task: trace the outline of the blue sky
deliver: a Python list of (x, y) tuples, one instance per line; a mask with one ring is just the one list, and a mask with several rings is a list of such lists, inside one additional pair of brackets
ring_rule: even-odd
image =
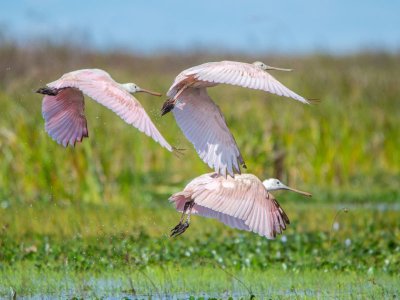
[(314, 0), (310, 1), (292, 0), (271, 1), (263, 0), (203, 0), (199, 1), (179, 0), (114, 1), (76, 0), (16, 0), (2, 2), (0, 13), (0, 31), (24, 43), (33, 41), (43, 37), (59, 42), (71, 40), (104, 50), (121, 49), (152, 53), (162, 50), (184, 50), (206, 49), (212, 52), (224, 51), (252, 53), (303, 53), (319, 51), (327, 51), (333, 53), (343, 53), (352, 52), (362, 49), (396, 51), (400, 50), (400, 1), (374, 1)]

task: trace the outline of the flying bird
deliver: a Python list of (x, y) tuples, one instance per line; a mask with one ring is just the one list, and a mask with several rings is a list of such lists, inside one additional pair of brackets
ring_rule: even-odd
[(196, 66), (183, 71), (178, 75), (167, 93), (167, 99), (162, 108), (162, 115), (172, 111), (177, 123), (186, 137), (194, 146), (201, 159), (218, 173), (226, 177), (226, 173), (232, 176), (241, 173), (240, 166), (247, 168), (235, 140), (228, 128), (223, 115), (219, 108), (208, 95), (207, 88), (222, 84), (235, 85), (267, 92), (282, 96), (289, 97), (306, 104), (311, 102), (287, 88), (266, 71), (271, 70), (292, 71), (288, 69), (284, 69), (269, 66), (261, 62), (255, 62), (251, 64), (232, 61), (222, 61), (220, 62), (211, 62)]
[(83, 69), (64, 74), (61, 78), (48, 84), (44, 87), (37, 90), (37, 93), (44, 94), (42, 106), (42, 113), (45, 120), (45, 130), (54, 140), (65, 147), (69, 144), (74, 146), (77, 141), (81, 142), (83, 138), (88, 137), (87, 121), (84, 112), (84, 94), (88, 95), (99, 103), (113, 111), (126, 122), (152, 138), (162, 146), (171, 151), (175, 150), (164, 138), (155, 126), (141, 104), (131, 94), (142, 92), (157, 96), (161, 96), (161, 94), (141, 88), (133, 83), (126, 83), (122, 84), (115, 82), (108, 73), (99, 69)]
[(277, 179), (272, 178), (261, 182), (259, 178), (252, 174), (247, 174), (235, 175), (235, 177), (225, 177), (215, 173), (208, 173), (200, 176), (194, 179), (185, 187), (183, 191), (173, 194), (169, 200), (174, 203), (175, 207), (182, 215), (179, 223), (171, 231), (171, 236), (177, 236), (183, 233), (189, 227), (191, 214), (195, 214), (206, 217), (216, 219), (225, 224), (233, 228), (254, 232), (269, 239), (272, 239), (282, 232), (290, 222), (288, 217), (274, 197), (270, 192), (276, 190), (289, 190), (309, 197), (312, 195), (286, 186)]

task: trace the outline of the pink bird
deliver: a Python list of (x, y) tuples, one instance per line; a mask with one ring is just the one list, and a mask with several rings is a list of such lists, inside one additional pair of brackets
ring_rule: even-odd
[(223, 115), (219, 108), (208, 95), (207, 88), (222, 84), (230, 84), (260, 90), (282, 96), (289, 97), (306, 104), (311, 102), (287, 88), (265, 70), (271, 70), (292, 71), (288, 69), (284, 69), (268, 66), (261, 62), (256, 62), (252, 64), (230, 61), (222, 61), (220, 62), (210, 62), (184, 70), (178, 75), (167, 93), (168, 98), (162, 108), (162, 116), (171, 110), (179, 126), (186, 137), (194, 146), (200, 158), (218, 173), (224, 176), (228, 173), (231, 177), (241, 173), (240, 166), (247, 168), (235, 140), (228, 128)]
[[(174, 203), (177, 211), (182, 212), (182, 216), (180, 222), (171, 231), (171, 236), (177, 236), (183, 233), (189, 227), (191, 214), (195, 214), (210, 218), (214, 218), (227, 225), (233, 228), (254, 232), (269, 239), (273, 239), (284, 230), (289, 223), (289, 219), (270, 191), (277, 190), (290, 190), (306, 196), (311, 196), (311, 194), (288, 187), (276, 179), (271, 178), (262, 182), (253, 174), (247, 174), (235, 175), (235, 178), (221, 176), (216, 173), (209, 173), (200, 176), (194, 179), (181, 191), (171, 196), (169, 200)], [(185, 213), (187, 216), (185, 223), (184, 221)]]
[(141, 104), (130, 93), (144, 92), (157, 96), (162, 95), (139, 87), (133, 83), (120, 84), (113, 80), (107, 72), (99, 69), (83, 69), (64, 74), (61, 78), (46, 85), (46, 87), (38, 89), (37, 92), (45, 95), (43, 99), (42, 108), (42, 113), (45, 120), (45, 130), (54, 140), (65, 147), (69, 144), (74, 145), (77, 141), (81, 142), (84, 137), (88, 137), (87, 121), (84, 112), (84, 93), (86, 94), (104, 106), (110, 109), (126, 122), (152, 138), (162, 146), (170, 151), (174, 150), (164, 138), (155, 126)]

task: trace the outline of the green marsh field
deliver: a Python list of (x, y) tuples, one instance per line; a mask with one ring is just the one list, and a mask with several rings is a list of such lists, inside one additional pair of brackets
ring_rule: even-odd
[[(78, 299), (96, 298), (131, 299), (163, 298), (192, 299), (225, 298), (318, 299), (393, 299), (400, 296), (400, 55), (364, 52), (347, 56), (316, 55), (291, 57), (248, 57), (228, 55), (188, 54), (170, 54), (148, 57), (124, 53), (97, 53), (75, 47), (45, 45), (23, 48), (4, 41), (0, 47), (0, 297), (18, 297)], [(222, 85), (208, 91), (220, 107), (246, 161), (247, 171), (263, 178), (278, 177), (284, 182), (313, 194), (312, 199), (285, 192), (274, 193), (292, 222), (284, 233), (275, 240), (268, 240), (251, 233), (231, 229), (216, 221), (194, 216), (190, 228), (181, 236), (171, 239), (168, 232), (181, 218), (168, 201), (169, 195), (182, 189), (191, 179), (211, 171), (199, 158), (176, 124), (171, 113), (160, 118), (160, 109), (164, 99), (140, 94), (136, 95), (167, 140), (176, 147), (186, 149), (182, 157), (169, 153), (148, 137), (126, 124), (111, 112), (88, 98), (85, 103), (90, 137), (74, 147), (62, 148), (46, 134), (41, 113), (41, 96), (34, 93), (36, 89), (72, 70), (97, 67), (108, 71), (118, 82), (134, 82), (143, 87), (165, 93), (180, 70), (205, 62), (225, 59), (250, 62), (260, 60), (274, 66), (294, 68), (293, 72), (270, 72), (280, 81), (301, 95), (321, 100), (315, 105), (303, 105), (292, 100), (252, 90)]]

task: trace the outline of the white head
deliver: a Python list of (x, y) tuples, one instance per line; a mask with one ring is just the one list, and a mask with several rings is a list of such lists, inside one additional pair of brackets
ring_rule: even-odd
[(259, 68), (265, 71), (267, 70), (271, 70), (288, 71), (292, 71), (292, 69), (280, 68), (269, 66), (262, 62), (258, 61), (257, 61), (252, 64)]
[(122, 88), (128, 91), (128, 92), (133, 94), (139, 92), (143, 92), (156, 96), (161, 96), (161, 94), (159, 93), (148, 90), (141, 88), (137, 85), (134, 83), (123, 83), (125, 84), (120, 84)]
[(263, 70), (267, 70), (267, 68), (268, 66), (262, 62), (258, 61), (257, 61), (252, 64), (262, 69)]
[(282, 190), (288, 190), (301, 194), (305, 196), (311, 197), (312, 195), (309, 193), (305, 192), (289, 187), (284, 184), (279, 180), (274, 178), (270, 178), (270, 179), (265, 180), (264, 179), (263, 184), (267, 190), (267, 191)]

